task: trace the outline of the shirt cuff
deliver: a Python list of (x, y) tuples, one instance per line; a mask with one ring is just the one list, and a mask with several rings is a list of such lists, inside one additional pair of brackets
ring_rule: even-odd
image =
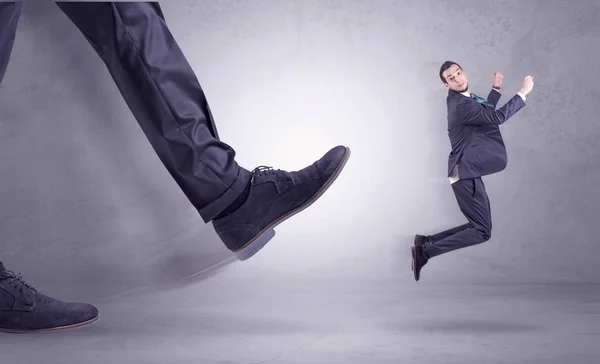
[(526, 98), (524, 94), (519, 91), (517, 94), (518, 95), (524, 100), (522, 101), (526, 101)]

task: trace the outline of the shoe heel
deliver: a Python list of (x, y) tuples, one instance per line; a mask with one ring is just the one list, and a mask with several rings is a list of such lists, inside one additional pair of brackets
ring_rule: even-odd
[(245, 247), (238, 251), (234, 252), (235, 255), (238, 260), (242, 261), (246, 260), (250, 258), (263, 248), (275, 235), (275, 229), (268, 229), (257, 237), (249, 244)]

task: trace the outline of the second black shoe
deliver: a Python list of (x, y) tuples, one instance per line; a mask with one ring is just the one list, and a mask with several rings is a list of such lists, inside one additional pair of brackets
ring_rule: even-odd
[(420, 272), (424, 265), (427, 265), (428, 259), (425, 249), (424, 245), (417, 245), (412, 247), (411, 246), (412, 260), (412, 270), (416, 281), (419, 281), (420, 277)]
[(414, 245), (416, 246), (421, 245), (425, 245), (425, 244), (427, 241), (427, 237), (422, 235), (416, 234), (414, 240)]
[(16, 275), (12, 272), (7, 270), (0, 264), (0, 331), (12, 333), (19, 332), (29, 332), (59, 330), (77, 327), (95, 322), (99, 319), (98, 310), (93, 306), (88, 304), (63, 302), (39, 293), (22, 279), (20, 274)]

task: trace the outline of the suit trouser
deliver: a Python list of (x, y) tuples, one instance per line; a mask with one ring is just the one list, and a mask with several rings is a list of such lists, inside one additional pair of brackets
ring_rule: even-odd
[[(57, 2), (58, 6), (80, 31), (104, 62), (116, 85), (157, 155), (205, 222), (210, 221), (235, 201), (250, 181), (250, 172), (236, 164), (234, 150), (220, 140), (204, 93), (195, 74), (169, 30), (158, 3), (88, 2)], [(23, 4), (19, 2), (0, 2), (0, 84), (4, 76), (13, 47), (17, 27)]]
[(467, 219), (469, 223), (427, 237), (427, 241), (425, 245), (427, 253), (430, 258), (462, 248), (482, 243), (490, 239), (492, 228), (491, 210), (488, 196), (486, 192), (483, 180), (479, 177), (475, 178), (460, 180), (452, 184), (452, 187), (460, 209)]

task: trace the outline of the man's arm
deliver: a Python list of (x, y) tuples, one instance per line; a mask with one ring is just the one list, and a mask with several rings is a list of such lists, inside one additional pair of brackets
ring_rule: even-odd
[[(532, 76), (527, 76), (524, 80), (522, 89), (502, 107), (497, 110), (490, 108), (485, 108), (484, 106), (474, 102), (468, 98), (461, 100), (457, 106), (457, 111), (461, 117), (461, 123), (475, 125), (501, 125), (518, 111), (525, 106), (526, 95), (532, 91), (534, 85)], [(500, 86), (503, 76), (500, 72), (494, 72), (494, 86)], [(493, 100), (494, 108), (500, 97), (500, 94), (496, 95), (492, 94), (497, 90), (492, 90), (488, 97)]]
[(503, 82), (504, 75), (500, 72), (494, 72), (493, 75), (493, 85), (492, 89), (488, 95), (487, 101), (488, 100), (493, 106), (495, 110), (496, 108), (501, 96), (500, 89), (500, 88)]
[(468, 98), (461, 100), (457, 106), (457, 112), (461, 117), (461, 123), (472, 125), (501, 125), (518, 111), (525, 106), (525, 102), (521, 96), (516, 95), (507, 102), (507, 103), (497, 110), (486, 107)]
[[(488, 95), (487, 100), (493, 105), (495, 109), (501, 97), (500, 88), (503, 82), (504, 75), (500, 72), (493, 72), (493, 85), (492, 89)], [(517, 94), (526, 102), (526, 93), (530, 91), (530, 87), (529, 86), (533, 87), (533, 77), (527, 76), (524, 81), (523, 87)]]
[(488, 93), (487, 100), (494, 106), (494, 110), (495, 109), (501, 97), (501, 95), (500, 91), (493, 88), (492, 89), (489, 94)]

